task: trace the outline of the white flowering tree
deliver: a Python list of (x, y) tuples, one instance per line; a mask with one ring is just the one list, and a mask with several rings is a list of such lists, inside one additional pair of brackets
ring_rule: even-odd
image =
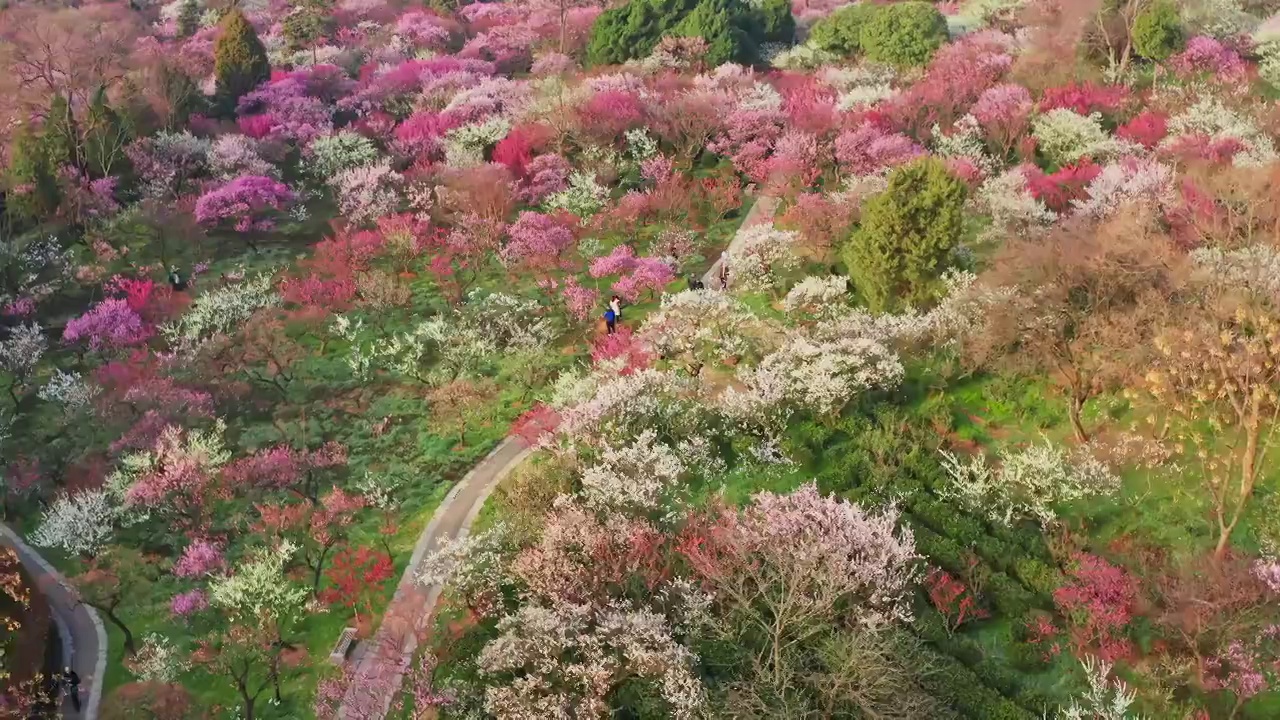
[(121, 512), (120, 506), (116, 498), (107, 490), (84, 490), (73, 495), (65, 493), (60, 494), (43, 513), (38, 528), (29, 538), (34, 545), (59, 549), (69, 554), (88, 556), (94, 556), (105, 547), (114, 535), (115, 526)]
[(789, 290), (782, 302), (782, 308), (789, 316), (804, 321), (815, 321), (832, 320), (846, 314), (848, 298), (848, 279), (843, 276), (807, 276)]
[(698, 658), (674, 639), (666, 618), (651, 611), (621, 605), (602, 607), (587, 605), (559, 604), (548, 607), (530, 604), (498, 622), (499, 636), (483, 648), (476, 663), (486, 684), (485, 712), (502, 718), (602, 717), (609, 715), (609, 695), (625, 680), (638, 677), (653, 681), (666, 705), (667, 717), (683, 720), (695, 719), (707, 700), (705, 690), (693, 669)]
[(742, 357), (756, 350), (766, 337), (767, 327), (745, 304), (723, 293), (704, 289), (684, 291), (664, 296), (659, 310), (647, 317), (638, 334), (639, 339), (651, 348), (659, 357), (684, 360), (692, 374), (697, 374), (703, 365), (734, 357)]
[(41, 327), (36, 323), (23, 323), (11, 328), (7, 337), (0, 341), (0, 367), (11, 375), (8, 391), (15, 406), (18, 404), (17, 389), (30, 375), (37, 365), (47, 349), (47, 340)]
[(1129, 711), (1136, 700), (1136, 693), (1119, 678), (1111, 678), (1112, 664), (1087, 656), (1081, 662), (1085, 672), (1089, 687), (1080, 697), (1073, 699), (1070, 705), (1063, 707), (1059, 716), (1060, 720), (1141, 720), (1141, 716)]
[(298, 548), (287, 540), (272, 548), (260, 548), (234, 568), (231, 574), (213, 579), (209, 587), (210, 605), (223, 610), (235, 622), (271, 622), (276, 624), (278, 631), (283, 632), (282, 626), (300, 613), (308, 596), (307, 589), (288, 580), (285, 571)]
[(779, 230), (766, 222), (739, 230), (734, 240), (734, 245), (725, 255), (723, 259), (728, 268), (730, 284), (734, 290), (749, 292), (776, 291), (783, 280), (780, 274), (799, 268), (800, 258), (795, 252), (799, 236), (796, 232)]
[(176, 321), (160, 326), (161, 333), (174, 349), (180, 352), (192, 352), (216, 334), (231, 335), (258, 309), (279, 305), (282, 299), (277, 291), (272, 272), (267, 271), (245, 279), (237, 284), (214, 289), (198, 296), (184, 314)]
[(593, 174), (575, 171), (568, 177), (569, 186), (564, 190), (552, 194), (543, 201), (542, 209), (548, 212), (563, 210), (584, 218), (589, 217), (601, 211), (605, 206), (609, 196), (608, 190), (598, 182)]
[(982, 453), (966, 459), (942, 450), (942, 465), (949, 478), (949, 484), (939, 492), (940, 496), (953, 499), (969, 510), (986, 517), (992, 522), (1007, 525), (1025, 518), (1035, 519), (1046, 527), (1057, 522), (1057, 508), (1063, 504), (1090, 497), (1112, 494), (1119, 488), (1119, 478), (1084, 446), (1072, 453), (1047, 441), (1024, 449), (1000, 452), (998, 466), (989, 466)]
[(645, 513), (662, 510), (668, 505), (677, 489), (679, 481), (687, 468), (674, 448), (658, 441), (655, 430), (647, 429), (631, 442), (624, 445), (604, 448), (597, 463), (583, 470), (581, 480), (583, 501), (588, 507), (601, 511), (620, 511), (634, 513)]
[(66, 413), (71, 414), (85, 408), (100, 391), (99, 387), (86, 381), (80, 374), (56, 369), (53, 376), (49, 380), (37, 393), (38, 397), (43, 400), (60, 405)]
[(768, 436), (775, 437), (785, 429), (786, 421), (799, 409), (827, 419), (835, 417), (853, 397), (862, 392), (893, 389), (904, 377), (904, 368), (894, 352), (879, 342), (865, 338), (844, 338), (828, 341), (816, 341), (801, 335), (788, 340), (781, 348), (765, 357), (757, 366), (741, 368), (737, 375), (741, 388), (730, 387), (720, 397), (721, 407), (728, 417), (745, 427), (761, 430)]
[(648, 429), (655, 429), (665, 437), (686, 438), (698, 434), (707, 419), (698, 400), (699, 386), (682, 374), (648, 368), (626, 375), (621, 375), (600, 382), (587, 399), (564, 408), (557, 431), (571, 443), (584, 443), (591, 446), (617, 445), (635, 438)]
[(142, 643), (133, 657), (126, 662), (127, 668), (142, 682), (172, 683), (192, 666), (188, 654), (176, 647), (168, 637), (157, 633), (150, 633), (143, 638)]

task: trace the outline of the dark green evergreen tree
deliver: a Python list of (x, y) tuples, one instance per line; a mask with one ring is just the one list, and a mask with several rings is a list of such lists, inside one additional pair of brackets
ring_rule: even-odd
[(80, 153), (80, 135), (77, 122), (66, 97), (59, 94), (53, 97), (41, 135), (40, 143), (54, 171), (65, 165), (70, 165), (81, 169), (83, 162)]
[(842, 255), (856, 287), (871, 309), (881, 311), (908, 303), (920, 308), (934, 298), (939, 278), (949, 265), (963, 234), (963, 208), (968, 188), (937, 159), (924, 159), (899, 168), (891, 173), (887, 190), (869, 200), (864, 206), (861, 225), (843, 249)]
[(945, 18), (932, 4), (918, 0), (877, 6), (860, 30), (860, 48), (872, 60), (902, 66), (925, 65), (949, 37)]
[(316, 59), (315, 51), (320, 42), (329, 35), (333, 26), (331, 3), (326, 0), (301, 0), (293, 3), (293, 9), (284, 19), (282, 25), (283, 34), (291, 50), (311, 49), (313, 53), (313, 63)]
[(214, 68), (216, 84), (216, 95), (222, 110), (229, 114), (233, 112), (239, 99), (270, 77), (270, 65), (265, 49), (252, 25), (238, 8), (232, 8), (221, 21), (221, 32), (214, 46)]
[(758, 43), (774, 42), (790, 44), (795, 38), (796, 25), (791, 10), (790, 0), (763, 0), (760, 4), (749, 8), (747, 27), (742, 28)]
[(648, 56), (663, 36), (671, 33), (674, 29), (696, 6), (696, 0), (632, 0), (625, 5), (608, 10), (601, 14), (593, 26), (587, 49), (587, 58), (589, 65), (618, 64), (631, 59)]
[(751, 15), (745, 11), (745, 7), (737, 0), (702, 0), (670, 34), (688, 37), (702, 37), (709, 44), (705, 60), (708, 65), (717, 65), (729, 62), (750, 63), (756, 60), (758, 54), (756, 44), (743, 27), (750, 24)]

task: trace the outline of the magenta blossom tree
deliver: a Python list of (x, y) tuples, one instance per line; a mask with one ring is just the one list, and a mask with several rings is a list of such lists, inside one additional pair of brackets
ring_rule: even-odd
[(141, 343), (150, 337), (151, 332), (137, 312), (133, 310), (125, 299), (111, 297), (96, 304), (84, 314), (69, 321), (64, 329), (63, 340), (67, 343), (86, 341), (91, 349), (96, 351), (101, 350), (127, 347)]
[(574, 233), (565, 218), (525, 210), (508, 229), (509, 240), (500, 250), (500, 257), (504, 265), (511, 267), (522, 267), (537, 272), (547, 272), (560, 266), (563, 255), (575, 245)]
[(209, 226), (217, 226), (230, 223), (234, 230), (245, 237), (251, 248), (256, 249), (251, 237), (254, 232), (271, 230), (274, 226), (274, 216), (294, 202), (296, 196), (286, 185), (270, 177), (254, 175), (243, 175), (200, 196), (195, 205), (195, 218), (200, 223)]

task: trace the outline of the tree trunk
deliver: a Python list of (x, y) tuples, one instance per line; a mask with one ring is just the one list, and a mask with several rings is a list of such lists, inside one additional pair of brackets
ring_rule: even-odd
[(1260, 429), (1257, 406), (1254, 402), (1251, 414), (1245, 427), (1246, 438), (1244, 452), (1241, 459), (1240, 484), (1234, 506), (1231, 510), (1230, 520), (1224, 523), (1225, 518), (1219, 520), (1220, 533), (1214, 554), (1215, 560), (1220, 561), (1225, 557), (1231, 535), (1244, 513), (1245, 508), (1252, 493), (1256, 480), (1256, 470)]
[(1073, 396), (1069, 402), (1069, 417), (1074, 435), (1078, 442), (1083, 443), (1089, 442), (1089, 437), (1082, 423), (1081, 416), (1084, 404), (1084, 400)]
[(321, 548), (320, 554), (313, 569), (313, 597), (318, 597), (319, 588), (322, 572), (327, 554), (331, 547), (327, 545)]
[(99, 610), (123, 633), (125, 649), (129, 656), (133, 656), (136, 652), (136, 647), (133, 635), (131, 631), (120, 619), (111, 608), (105, 606), (92, 603), (87, 603)]

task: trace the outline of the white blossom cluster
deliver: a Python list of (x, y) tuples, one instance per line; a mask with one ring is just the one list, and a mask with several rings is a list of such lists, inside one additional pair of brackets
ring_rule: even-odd
[(484, 531), (447, 542), (425, 558), (418, 566), (417, 582), (426, 587), (449, 584), (454, 590), (482, 609), (493, 610), (492, 604), (501, 601), (503, 590), (513, 582), (508, 569), (517, 546), (506, 525), (500, 523)]
[(69, 554), (92, 556), (101, 550), (111, 539), (120, 508), (115, 498), (107, 490), (85, 490), (75, 494), (61, 493), (48, 507), (42, 515), (39, 527), (29, 538), (34, 545), (59, 549)]
[(978, 207), (992, 218), (992, 231), (1003, 234), (1015, 230), (1022, 231), (1051, 225), (1058, 216), (1032, 195), (1024, 173), (1019, 167), (987, 179), (977, 191), (976, 200)]
[(593, 174), (576, 171), (569, 175), (569, 187), (548, 197), (543, 201), (542, 208), (549, 212), (564, 210), (580, 217), (588, 217), (602, 211), (609, 196), (608, 190), (599, 184)]
[(659, 310), (647, 317), (638, 334), (639, 338), (658, 355), (665, 358), (686, 357), (701, 363), (715, 362), (734, 356), (744, 355), (755, 347), (764, 331), (764, 325), (745, 304), (732, 297), (718, 291), (702, 289), (684, 291), (664, 296)]
[(682, 474), (686, 472), (686, 466), (673, 448), (658, 441), (655, 430), (646, 429), (627, 445), (605, 447), (598, 462), (584, 470), (581, 479), (583, 500), (587, 507), (600, 511), (650, 512), (663, 507), (669, 499)]
[(750, 292), (759, 292), (771, 289), (781, 280), (777, 274), (796, 269), (801, 261), (795, 251), (798, 233), (780, 230), (767, 223), (762, 223), (739, 230), (734, 242), (735, 247), (726, 252), (723, 259), (729, 270), (730, 281), (735, 290)]
[(1141, 153), (1142, 148), (1132, 143), (1112, 137), (1102, 128), (1102, 116), (1097, 112), (1084, 116), (1065, 108), (1056, 108), (1036, 117), (1032, 124), (1032, 136), (1037, 140), (1037, 148), (1046, 158), (1059, 165), (1071, 163), (1084, 157), (1097, 158), (1109, 158)]
[(100, 390), (98, 386), (87, 382), (80, 374), (57, 369), (54, 374), (49, 380), (37, 393), (39, 398), (46, 401), (61, 405), (66, 412), (72, 413), (87, 406)]
[(394, 213), (399, 209), (404, 181), (403, 176), (391, 168), (390, 160), (385, 158), (377, 162), (344, 170), (330, 178), (330, 187), (342, 214), (352, 223), (368, 225), (380, 218)]
[(1233, 157), (1233, 164), (1239, 167), (1260, 167), (1268, 164), (1277, 158), (1275, 146), (1269, 135), (1256, 126), (1251, 118), (1228, 107), (1218, 98), (1207, 95), (1181, 113), (1170, 118), (1168, 122), (1169, 137), (1163, 143), (1176, 142), (1179, 135), (1195, 134), (1207, 136), (1213, 140), (1233, 139), (1240, 142), (1244, 149)]
[(1234, 38), (1243, 35), (1247, 35), (1257, 27), (1260, 20), (1245, 10), (1241, 0), (1183, 0), (1179, 3), (1181, 20), (1191, 35), (1205, 35), (1220, 39)]
[(636, 165), (655, 156), (660, 152), (657, 141), (651, 137), (646, 129), (638, 128), (626, 131), (624, 135), (628, 157)]
[(565, 437), (592, 445), (624, 443), (650, 428), (684, 436), (701, 421), (695, 394), (699, 388), (685, 376), (672, 372), (647, 368), (628, 375), (617, 376), (601, 382), (587, 400), (564, 409), (558, 430)]
[(47, 340), (43, 330), (38, 323), (25, 323), (11, 327), (8, 336), (0, 344), (0, 367), (17, 377), (25, 377), (33, 370), (43, 356), (47, 348)]
[(379, 159), (379, 152), (372, 140), (351, 130), (341, 130), (335, 133), (315, 138), (308, 147), (304, 159), (304, 168), (313, 177), (322, 182), (327, 182), (342, 172), (352, 169), (373, 164)]
[(510, 122), (501, 116), (493, 116), (481, 122), (467, 125), (448, 131), (445, 136), (444, 143), (446, 161), (449, 166), (455, 168), (472, 167), (483, 163), (483, 149), (503, 139), (511, 129)]
[(1097, 218), (1106, 217), (1130, 202), (1151, 201), (1162, 204), (1172, 201), (1174, 173), (1171, 167), (1149, 159), (1129, 162), (1107, 164), (1086, 188), (1087, 199), (1071, 201), (1076, 214)]
[(485, 294), (474, 292), (469, 295), (461, 313), (461, 322), (483, 332), (490, 337), (499, 350), (521, 349), (526, 350), (536, 350), (546, 348), (556, 339), (557, 331), (553, 322), (545, 316), (540, 305), (533, 300), (499, 292)]
[(208, 161), (212, 174), (219, 179), (228, 180), (240, 175), (253, 175), (275, 177), (279, 175), (277, 168), (261, 156), (258, 149), (258, 141), (242, 134), (224, 134), (214, 140), (208, 155)]
[(1061, 720), (1141, 720), (1141, 716), (1133, 715), (1128, 711), (1136, 701), (1136, 692), (1130, 688), (1119, 678), (1111, 679), (1111, 664), (1086, 655), (1081, 662), (1085, 672), (1089, 687), (1082, 696), (1073, 700), (1070, 705), (1062, 709)]
[(984, 175), (992, 175), (999, 171), (1001, 163), (988, 153), (986, 145), (985, 134), (979, 121), (971, 114), (966, 114), (954, 123), (948, 135), (944, 134), (941, 127), (935, 124), (932, 130), (932, 141), (933, 153), (940, 158), (949, 159), (966, 159), (983, 171)]
[(389, 510), (396, 506), (395, 494), (404, 484), (404, 478), (390, 472), (382, 472), (366, 471), (364, 475), (355, 482), (354, 488), (368, 506), (384, 510)]
[(237, 284), (213, 289), (198, 296), (184, 314), (177, 321), (164, 324), (160, 329), (162, 336), (179, 352), (195, 350), (202, 343), (217, 334), (231, 334), (256, 311), (262, 308), (277, 305), (282, 301), (274, 282), (272, 272), (268, 271), (248, 278)]
[(149, 633), (144, 638), (137, 651), (127, 664), (131, 672), (142, 682), (171, 683), (191, 667), (189, 656), (178, 648), (165, 636), (155, 633)]
[(847, 278), (833, 275), (824, 277), (807, 276), (789, 290), (782, 302), (783, 309), (788, 315), (815, 320), (832, 320), (844, 314), (847, 308)]
[(1190, 253), (1190, 258), (1205, 281), (1224, 288), (1244, 288), (1254, 293), (1280, 299), (1280, 252), (1271, 245), (1260, 244), (1228, 251), (1213, 247), (1198, 248)]
[(999, 467), (989, 466), (985, 455), (979, 454), (966, 459), (942, 450), (942, 464), (952, 482), (939, 495), (955, 499), (968, 509), (984, 515), (993, 522), (1008, 525), (1021, 518), (1035, 518), (1047, 527), (1056, 521), (1055, 506), (1087, 497), (1110, 494), (1119, 488), (1119, 480), (1104, 463), (1094, 457), (1085, 447), (1071, 454), (1047, 441), (1021, 450), (1001, 453)]
[(763, 428), (769, 434), (780, 433), (793, 411), (801, 410), (828, 416), (838, 413), (857, 393), (878, 389), (893, 389), (904, 378), (904, 369), (896, 354), (877, 341), (865, 338), (844, 338), (823, 342), (799, 335), (791, 339), (776, 351), (766, 356), (757, 366), (740, 368), (737, 377), (743, 389), (729, 387), (720, 397), (721, 407), (728, 417), (744, 426)]
[(486, 645), (478, 659), (478, 669), (496, 681), (486, 689), (485, 711), (497, 717), (527, 719), (606, 716), (609, 709), (607, 693), (623, 677), (651, 678), (668, 706), (669, 716), (678, 720), (692, 720), (706, 701), (705, 688), (692, 670), (698, 658), (674, 639), (665, 618), (649, 610), (632, 608), (619, 604), (602, 608), (564, 603), (552, 607), (530, 604), (498, 622), (499, 636)]
[[(803, 44), (787, 47), (783, 46), (778, 52), (765, 58), (774, 68), (796, 70), (810, 70), (834, 64), (839, 58), (832, 53), (818, 47), (812, 43), (808, 42)], [(842, 94), (841, 100), (845, 99)]]
[(276, 547), (261, 549), (236, 567), (231, 575), (214, 579), (209, 586), (210, 603), (248, 621), (259, 621), (263, 619), (277, 619), (302, 608), (308, 594), (307, 590), (287, 580), (285, 570), (298, 547), (286, 539)]

